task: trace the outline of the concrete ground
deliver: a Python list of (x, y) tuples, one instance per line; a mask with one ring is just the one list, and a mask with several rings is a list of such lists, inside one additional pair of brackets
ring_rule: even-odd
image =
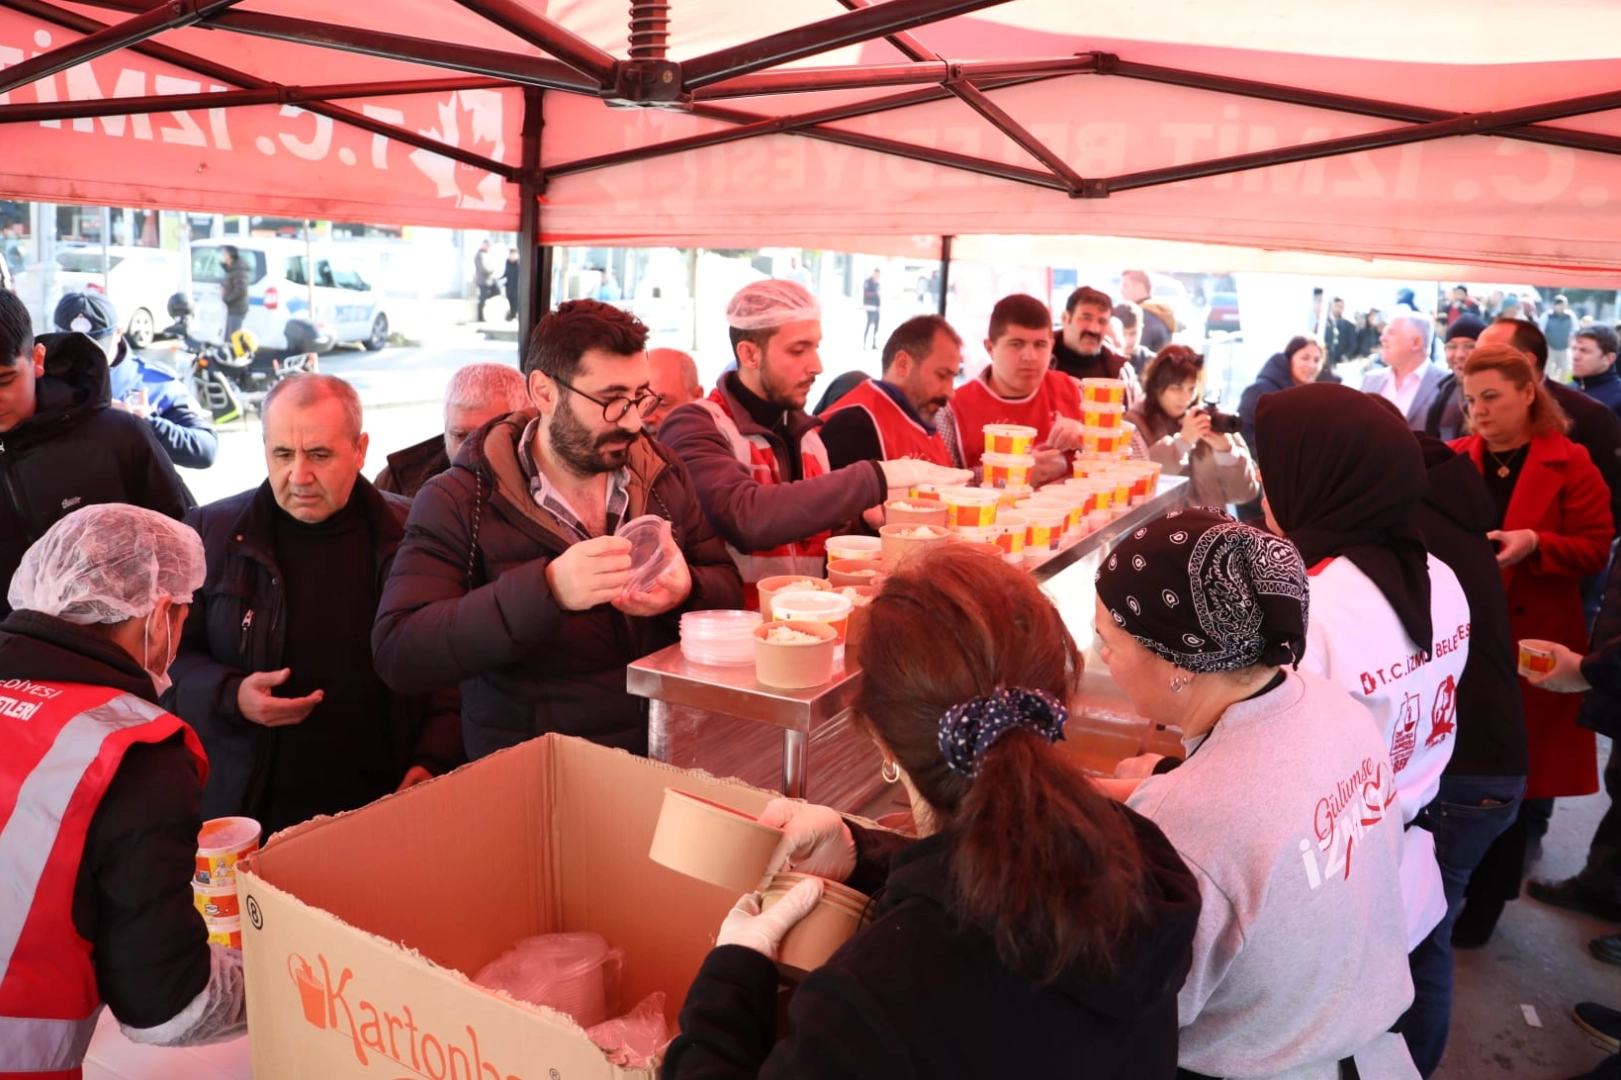
[[(1457, 952), (1455, 966), (1455, 1003), (1450, 1042), (1435, 1080), (1478, 1080), (1510, 1076), (1530, 1080), (1563, 1080), (1594, 1068), (1609, 1053), (1570, 1018), (1571, 1008), (1579, 1001), (1597, 1001), (1621, 1009), (1621, 968), (1595, 961), (1585, 946), (1593, 936), (1617, 932), (1618, 926), (1597, 919), (1545, 905), (1524, 896), (1508, 905), (1491, 942), (1482, 949)], [(1559, 880), (1581, 869), (1593, 830), (1609, 803), (1602, 794), (1558, 801), (1541, 862), (1532, 869), (1533, 876)], [(1541, 1026), (1529, 1024), (1523, 1006), (1531, 1006)], [(1608, 742), (1600, 739), (1600, 762), (1608, 756)]]

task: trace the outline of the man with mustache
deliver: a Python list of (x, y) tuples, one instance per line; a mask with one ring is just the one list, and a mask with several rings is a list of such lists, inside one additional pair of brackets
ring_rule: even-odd
[(816, 299), (796, 282), (774, 279), (752, 283), (735, 294), (726, 309), (737, 370), (726, 372), (709, 398), (673, 410), (659, 430), (659, 440), (676, 452), (687, 467), (709, 520), (727, 541), (746, 587), (750, 606), (758, 605), (756, 583), (766, 577), (785, 574), (823, 575), (824, 541), (881, 507), (890, 489), (905, 489), (916, 483), (962, 483), (969, 474), (921, 459), (858, 460), (835, 469), (817, 430), (823, 422), (804, 411), (808, 394), (820, 372), (821, 312)]
[[(1128, 408), (1136, 404), (1141, 394), (1141, 383), (1127, 357), (1116, 354), (1107, 347), (1105, 339), (1113, 312), (1110, 296), (1098, 290), (1083, 286), (1073, 291), (1068, 298), (1061, 319), (1061, 337), (1052, 347), (1052, 367), (1076, 379), (1089, 378), (1119, 379), (1126, 382)], [(1140, 340), (1143, 348), (1155, 349), (1145, 333)]]
[(963, 364), (962, 340), (941, 315), (920, 315), (906, 321), (892, 333), (883, 350), (883, 378), (865, 380), (823, 414), (825, 422), (820, 434), (834, 470), (858, 461), (913, 457), (950, 467), (949, 453), (934, 425), (938, 412), (950, 402)]
[(347, 811), (462, 764), (454, 680), (409, 693), (394, 693), (372, 671), (370, 637), (384, 577), (400, 543), (410, 502), (379, 491), (361, 475), (369, 445), (359, 397), (349, 383), (330, 375), (302, 374), (276, 384), (262, 404), (267, 480), (258, 487), (200, 508), (186, 518), (202, 539), (208, 575), (196, 595), (169, 673), (174, 682), (164, 705), (196, 729), (210, 762), (202, 797), (203, 818), (244, 815), (257, 819), (267, 834), (319, 815)]
[[(537, 323), (523, 364), (532, 408), (512, 413), (469, 440), (450, 469), (429, 481), (414, 499), (404, 541), (386, 584), (372, 636), (378, 674), (397, 691), (412, 693), (459, 683), (464, 689), (463, 736), (469, 757), (475, 759), (551, 731), (646, 754), (648, 729), (640, 700), (626, 693), (625, 665), (678, 641), (679, 615), (687, 610), (740, 607), (743, 593), (736, 569), (702, 513), (688, 475), (672, 452), (645, 435), (644, 418), (658, 406), (645, 347), (648, 329), (633, 316), (606, 302), (578, 300), (564, 303)], [(616, 530), (647, 514), (668, 520), (670, 532), (657, 553), (666, 563), (650, 583), (634, 578), (631, 570), (650, 558)]]

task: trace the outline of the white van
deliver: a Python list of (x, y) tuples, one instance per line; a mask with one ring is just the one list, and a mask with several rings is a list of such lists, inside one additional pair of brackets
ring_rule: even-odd
[[(356, 261), (340, 248), (328, 246), (307, 247), (302, 239), (250, 238), (195, 241), (192, 245), (192, 297), (196, 315), (196, 328), (204, 340), (221, 341), (227, 316), (221, 293), (226, 274), (221, 249), (233, 245), (248, 268), (250, 308), (242, 326), (255, 334), (262, 348), (287, 349), (285, 329), (288, 319), (302, 319), (316, 326), (315, 350), (325, 352), (337, 344), (354, 343), (376, 352), (386, 344), (390, 331), (384, 295), (363, 277)], [(313, 285), (308, 268), (313, 261)]]

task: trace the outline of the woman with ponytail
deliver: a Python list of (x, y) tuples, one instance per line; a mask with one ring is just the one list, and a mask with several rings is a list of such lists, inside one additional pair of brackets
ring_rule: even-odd
[(755, 896), (744, 897), (725, 922), (680, 1014), (682, 1034), (667, 1051), (664, 1076), (833, 1078), (976, 1077), (1041, 1075), (1170, 1080), (1176, 1076), (1177, 991), (1186, 975), (1199, 902), (1193, 878), (1155, 825), (1098, 793), (1071, 756), (1058, 745), (1083, 662), (1055, 608), (1028, 576), (980, 553), (950, 547), (907, 562), (873, 602), (859, 660), (865, 674), (855, 713), (910, 795), (920, 840), (854, 828), (828, 808), (775, 799), (760, 820), (784, 828), (780, 858), (789, 868), (844, 882), (873, 895), (870, 923), (799, 985), (789, 1007), (789, 1036), (775, 1044), (778, 973), (771, 961), (783, 936), (819, 898), (819, 881), (807, 882), (762, 916)]
[(1130, 805), (1162, 827), (1196, 877), (1203, 900), (1191, 971), (1179, 994), (1182, 1080), (1418, 1080), (1402, 1036), (1389, 1032), (1412, 1000), (1400, 882), (1402, 824), (1391, 765), (1372, 713), (1334, 683), (1296, 667), (1307, 653), (1308, 574), (1296, 545), (1203, 507), (1159, 518), (1117, 543), (1097, 575), (1096, 623), (1103, 659), (1140, 716), (1182, 731), (1187, 760), (1129, 759), (1116, 771), (1139, 782), (1116, 781)]

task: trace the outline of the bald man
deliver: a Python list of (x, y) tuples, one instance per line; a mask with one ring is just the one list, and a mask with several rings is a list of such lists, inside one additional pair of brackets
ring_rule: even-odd
[(656, 432), (668, 412), (681, 405), (703, 398), (703, 388), (694, 359), (687, 353), (671, 348), (654, 348), (647, 353), (651, 371), (650, 389), (661, 396), (658, 406), (643, 422), (647, 430)]

